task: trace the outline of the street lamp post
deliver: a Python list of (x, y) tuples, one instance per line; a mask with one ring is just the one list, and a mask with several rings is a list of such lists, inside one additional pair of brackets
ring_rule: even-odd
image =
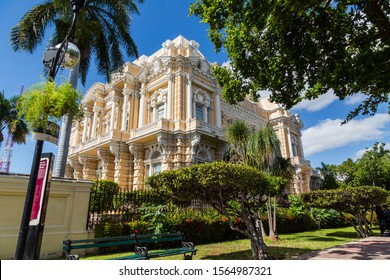
[[(16, 260), (28, 259), (30, 256), (25, 255), (27, 237), (34, 198), (38, 174), (43, 147), (43, 140), (37, 140), (36, 143), (30, 175), (23, 212), (15, 256)], [(50, 68), (49, 73), (49, 80), (54, 81), (58, 69), (66, 57), (65, 50), (68, 50), (68, 40), (73, 35), (77, 20), (78, 14), (81, 8), (85, 7), (86, 0), (70, 0), (72, 6), (73, 16), (71, 27), (69, 32), (62, 43), (56, 46), (55, 54), (50, 60), (49, 64)]]

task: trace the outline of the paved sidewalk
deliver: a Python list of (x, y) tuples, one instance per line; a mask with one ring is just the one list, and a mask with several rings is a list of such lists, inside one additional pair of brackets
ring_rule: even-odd
[(390, 260), (390, 236), (373, 236), (330, 248), (325, 250), (312, 252), (295, 257), (294, 259), (303, 260), (324, 260), (328, 259), (353, 260)]

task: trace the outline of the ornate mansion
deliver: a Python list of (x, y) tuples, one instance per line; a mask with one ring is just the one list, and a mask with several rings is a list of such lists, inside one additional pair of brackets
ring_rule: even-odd
[(221, 98), (221, 89), (212, 74), (211, 65), (200, 52), (198, 43), (180, 36), (175, 39), (165, 41), (157, 52), (150, 56), (142, 56), (133, 62), (127, 62), (121, 71), (112, 74), (108, 84), (95, 83), (86, 93), (82, 101), (84, 109), (84, 119), (73, 123), (66, 173), (67, 177), (79, 179), (102, 179), (115, 180), (123, 189), (142, 189), (146, 178), (152, 174), (167, 170), (176, 169), (198, 163), (220, 160), (228, 147), (225, 136), (225, 130), (234, 119), (242, 119), (255, 128), (260, 129), (268, 123), (272, 124), (280, 140), (283, 157), (289, 158), (296, 167), (295, 180), (285, 193), (297, 193), (309, 191), (312, 169), (309, 161), (305, 161), (301, 141), (301, 130), (303, 125), (298, 116), (291, 114), (280, 106), (263, 99), (256, 103), (246, 100), (236, 105), (227, 104)]

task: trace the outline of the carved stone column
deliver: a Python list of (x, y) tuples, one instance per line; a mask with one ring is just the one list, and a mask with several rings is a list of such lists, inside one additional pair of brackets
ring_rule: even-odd
[(126, 145), (119, 143), (110, 143), (110, 151), (114, 156), (115, 171), (114, 174), (114, 181), (118, 183), (119, 186), (123, 189), (129, 189), (130, 187), (128, 173), (129, 175), (129, 163), (130, 155)]
[(140, 95), (139, 112), (139, 116), (138, 121), (139, 119), (138, 126), (138, 127), (142, 127), (144, 125), (144, 121), (146, 104), (146, 86), (144, 82), (140, 90)]
[(129, 144), (129, 149), (130, 153), (134, 156), (134, 170), (133, 185), (133, 189), (137, 190), (138, 189), (143, 189), (144, 187), (144, 149), (140, 146), (133, 144)]
[(118, 117), (117, 114), (117, 103), (119, 100), (119, 98), (114, 96), (112, 96), (112, 100), (111, 101), (112, 105), (111, 109), (110, 124), (110, 131), (116, 129), (116, 122), (115, 122)]
[(158, 135), (157, 137), (157, 141), (160, 148), (161, 148), (162, 154), (162, 160), (163, 158), (162, 165), (162, 171), (169, 170), (168, 153), (168, 142), (166, 139), (163, 135)]
[(199, 148), (201, 136), (199, 134), (195, 134), (191, 141), (191, 151), (192, 149), (191, 158), (191, 162), (194, 162), (195, 160), (196, 155)]
[(73, 170), (73, 176), (71, 176), (75, 179), (83, 179), (83, 167), (80, 163), (79, 160), (75, 159), (68, 159), (68, 163)]
[(192, 76), (191, 74), (187, 74), (187, 88), (186, 111), (187, 109), (186, 119), (189, 120), (193, 118), (193, 111), (192, 113), (193, 106), (193, 102), (192, 85)]
[(96, 179), (97, 161), (94, 159), (84, 156), (79, 156), (79, 163), (81, 164), (82, 168), (82, 178), (86, 180), (92, 180)]
[(123, 90), (124, 100), (122, 110), (122, 117), (121, 130), (127, 130), (127, 125), (129, 121), (127, 115), (128, 117), (129, 109), (129, 97), (131, 93), (131, 90), (127, 88), (124, 88)]
[(182, 120), (183, 118), (183, 93), (183, 73), (179, 72), (177, 73), (176, 74), (176, 78), (175, 85), (176, 83), (175, 99), (174, 97), (175, 103), (174, 101), (175, 106), (174, 115), (174, 119), (175, 121)]
[(96, 128), (98, 120), (98, 116), (99, 114), (102, 109), (103, 108), (98, 107), (94, 107), (93, 110), (93, 118), (92, 125), (91, 138), (95, 138), (96, 136)]
[(179, 138), (177, 139), (176, 140), (176, 150), (174, 154), (174, 158), (173, 163), (174, 169), (178, 169), (182, 167), (183, 159), (183, 153), (185, 152), (184, 143), (183, 139)]
[(107, 150), (100, 148), (98, 148), (97, 152), (98, 158), (101, 162), (102, 166), (102, 179), (109, 180), (114, 180), (115, 167), (114, 164), (114, 156)]
[(88, 128), (90, 124), (89, 123), (90, 118), (92, 114), (91, 112), (87, 111), (85, 111), (84, 114), (84, 124), (82, 138), (82, 142), (85, 142), (86, 141), (88, 137), (88, 133), (89, 129)]
[(170, 74), (167, 74), (168, 84), (167, 103), (166, 118), (168, 119), (172, 119), (172, 107), (173, 99), (172, 101), (173, 91), (173, 82), (174, 76), (172, 73), (168, 73)]
[(215, 110), (216, 122), (216, 126), (219, 128), (221, 128), (221, 114), (220, 97), (220, 91), (216, 91), (215, 94)]

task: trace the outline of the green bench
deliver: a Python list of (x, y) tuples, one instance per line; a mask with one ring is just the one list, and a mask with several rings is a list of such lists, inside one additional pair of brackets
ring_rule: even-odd
[[(157, 234), (134, 235), (88, 239), (74, 240), (63, 240), (63, 249), (66, 253), (66, 258), (69, 260), (78, 260), (79, 256), (75, 254), (71, 254), (72, 250), (80, 249), (97, 248), (120, 246), (129, 245), (134, 248), (134, 253), (116, 258), (110, 258), (110, 260), (147, 260), (153, 258), (182, 254), (185, 260), (191, 260), (198, 250), (194, 248), (194, 243), (184, 241), (183, 235), (179, 232), (175, 233)], [(169, 243), (172, 245), (169, 249), (159, 249), (150, 251), (149, 248), (154, 246)]]

